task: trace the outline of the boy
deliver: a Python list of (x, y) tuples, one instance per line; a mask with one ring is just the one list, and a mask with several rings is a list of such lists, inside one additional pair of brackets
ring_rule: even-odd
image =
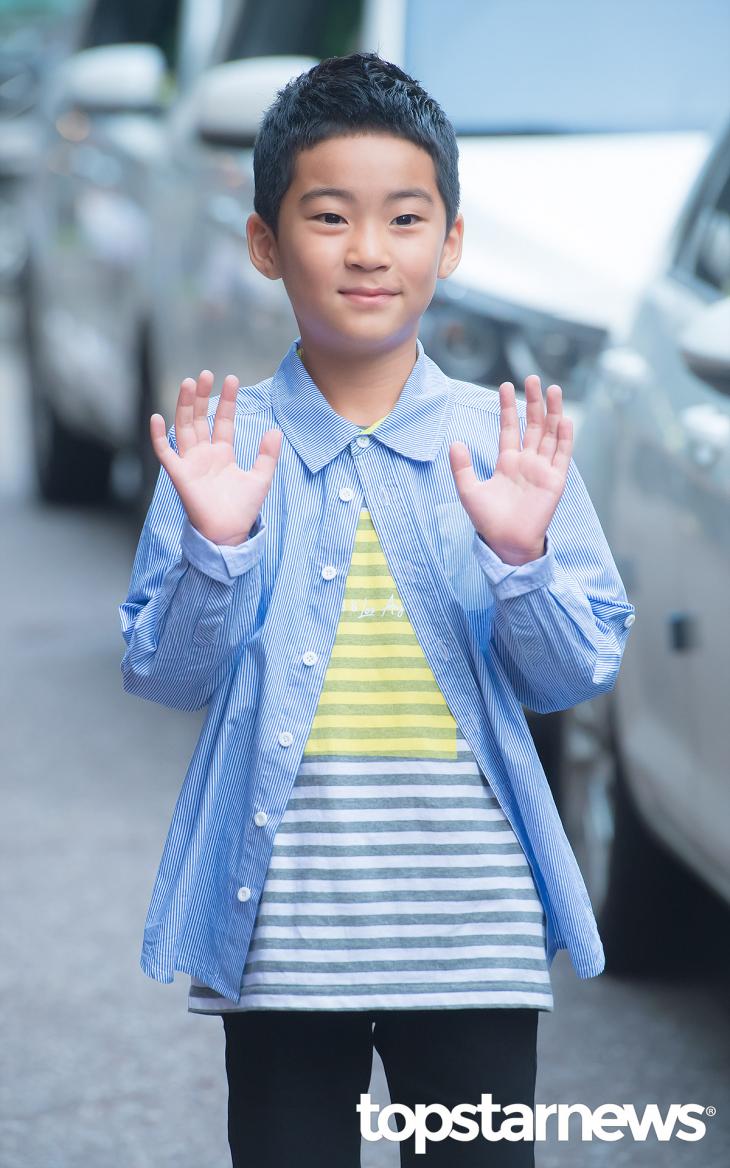
[[(229, 1091), (228, 1134), (234, 1166), (257, 1168), (355, 1167), (360, 1161), (359, 1097), (368, 1090), (373, 1044), (383, 1059), (393, 1102), (406, 1106), (476, 1104), (488, 1092), (498, 1105), (535, 1103), (537, 1011), (553, 1009), (549, 969), (557, 949), (567, 948), (578, 977), (593, 977), (603, 970), (603, 951), (587, 893), (529, 734), (522, 705), (542, 713), (564, 709), (613, 688), (634, 613), (572, 457), (572, 426), (562, 413), (561, 388), (528, 376), (523, 405), (508, 382), (493, 390), (449, 378), (426, 355), (416, 333), (435, 289), (459, 264), (463, 238), (455, 132), (439, 106), (412, 78), (371, 52), (323, 61), (285, 86), (262, 120), (254, 151), (255, 211), (247, 221), (248, 254), (263, 277), (283, 280), (301, 331), (271, 378), (245, 389), (229, 374), (215, 403), (209, 370), (182, 382), (172, 430), (153, 414), (150, 435), (162, 468), (137, 550), (128, 598), (120, 609), (127, 648), (122, 663), (125, 691), (181, 709), (209, 708), (173, 817), (147, 917), (141, 964), (147, 975), (169, 983), (177, 969), (191, 974), (189, 1009), (223, 1016)], [(429, 1138), (425, 1160), (440, 1165), (533, 1166), (534, 1142), (465, 1138)], [(401, 1142), (401, 1164), (423, 1163), (410, 1136)]]

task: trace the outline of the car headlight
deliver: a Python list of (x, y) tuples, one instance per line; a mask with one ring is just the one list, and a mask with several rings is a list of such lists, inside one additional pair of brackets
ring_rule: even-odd
[(597, 357), (607, 343), (608, 333), (603, 329), (569, 321), (521, 306), (510, 304), (453, 285), (433, 299), (422, 319), (419, 335), (429, 356), (452, 378), (497, 387), (502, 381), (511, 381), (519, 392), (524, 389), (524, 379), (531, 374), (539, 374), (544, 387), (555, 382), (560, 385), (566, 398), (582, 399)]

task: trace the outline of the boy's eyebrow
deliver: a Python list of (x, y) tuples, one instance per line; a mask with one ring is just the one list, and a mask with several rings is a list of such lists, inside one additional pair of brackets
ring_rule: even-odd
[[(344, 189), (332, 187), (317, 187), (303, 194), (299, 200), (300, 205), (320, 197), (328, 196), (342, 199), (351, 202), (355, 202), (355, 197), (352, 192)], [(392, 192), (387, 195), (385, 201), (389, 202), (405, 198), (421, 198), (434, 206), (434, 200), (427, 190), (419, 187), (413, 187)]]

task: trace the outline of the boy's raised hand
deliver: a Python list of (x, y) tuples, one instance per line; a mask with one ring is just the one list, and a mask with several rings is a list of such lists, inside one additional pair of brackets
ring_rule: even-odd
[(215, 376), (208, 370), (203, 370), (197, 381), (187, 377), (181, 384), (175, 415), (175, 434), (178, 454), (169, 445), (163, 416), (155, 412), (150, 419), (150, 434), (155, 454), (169, 475), (193, 526), (205, 537), (218, 545), (236, 545), (246, 541), (270, 486), (281, 449), (282, 431), (275, 428), (265, 432), (260, 443), (259, 452), (250, 470), (243, 470), (236, 463), (233, 444), (236, 397), (240, 381), (232, 374), (225, 378), (215, 415), (212, 436), (207, 418), (208, 403)]
[(461, 502), (478, 532), (504, 562), (515, 566), (543, 556), (546, 530), (564, 489), (573, 449), (572, 420), (562, 415), (562, 391), (559, 385), (549, 385), (546, 391), (547, 410), (544, 405), (539, 375), (529, 375), (525, 381), (526, 411), (527, 421), (522, 448), (514, 385), (507, 381), (500, 385), (500, 431), (499, 454), (492, 477), (481, 482), (476, 476), (468, 447), (461, 441), (450, 445), (450, 464)]

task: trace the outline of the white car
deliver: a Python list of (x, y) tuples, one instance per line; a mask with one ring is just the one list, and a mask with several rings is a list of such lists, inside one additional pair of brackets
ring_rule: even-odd
[(43, 76), (66, 56), (72, 43), (83, 0), (34, 0), (31, 10), (25, 0), (4, 0), (0, 5), (0, 292), (12, 292), (25, 263), (26, 245), (22, 207), (25, 181), (43, 147), (37, 102)]
[(37, 115), (41, 143), (25, 188), (26, 261), (19, 280), (33, 416), (33, 433), (39, 493), (48, 501), (95, 502), (105, 498), (117, 454), (138, 444), (140, 409), (146, 408), (144, 338), (147, 315), (151, 185), (164, 149), (166, 113), (207, 63), (222, 20), (221, 5), (194, 0), (86, 0), (70, 34), (73, 50), (42, 79)]
[[(40, 484), (46, 499), (103, 497), (115, 453), (126, 455), (114, 466), (143, 467), (141, 496), (143, 507), (159, 468), (149, 447), (148, 418), (154, 410), (170, 420), (181, 380), (205, 367), (252, 384), (273, 372), (297, 327), (282, 283), (267, 282), (249, 263), (244, 224), (252, 208), (252, 143), (262, 113), (284, 81), (322, 57), (368, 48), (400, 64), (437, 97), (458, 130), (465, 235), (461, 266), (437, 290), (420, 332), (426, 350), (449, 375), (491, 386), (509, 378), (520, 388), (528, 372), (561, 384), (576, 424), (596, 356), (610, 335), (623, 327), (713, 140), (729, 96), (724, 46), (730, 41), (730, 8), (713, 0), (667, 6), (662, 0), (570, 2), (451, 0), (448, 9), (438, 0), (182, 0), (178, 64), (193, 67), (165, 72), (160, 45), (95, 45), (76, 55), (54, 81), (49, 109), (50, 144), (29, 219), (30, 256), (24, 285)], [(130, 0), (124, 16), (153, 10)], [(173, 87), (168, 103), (158, 101), (163, 80)]]
[(630, 326), (604, 353), (592, 392), (588, 395), (574, 452), (637, 615), (614, 692), (562, 714), (563, 752), (558, 801), (596, 909), (609, 971), (660, 972), (671, 955), (707, 946), (722, 929), (723, 907), (730, 903), (730, 776), (727, 729), (730, 669), (730, 124), (719, 140), (676, 223), (657, 272), (645, 290)]

